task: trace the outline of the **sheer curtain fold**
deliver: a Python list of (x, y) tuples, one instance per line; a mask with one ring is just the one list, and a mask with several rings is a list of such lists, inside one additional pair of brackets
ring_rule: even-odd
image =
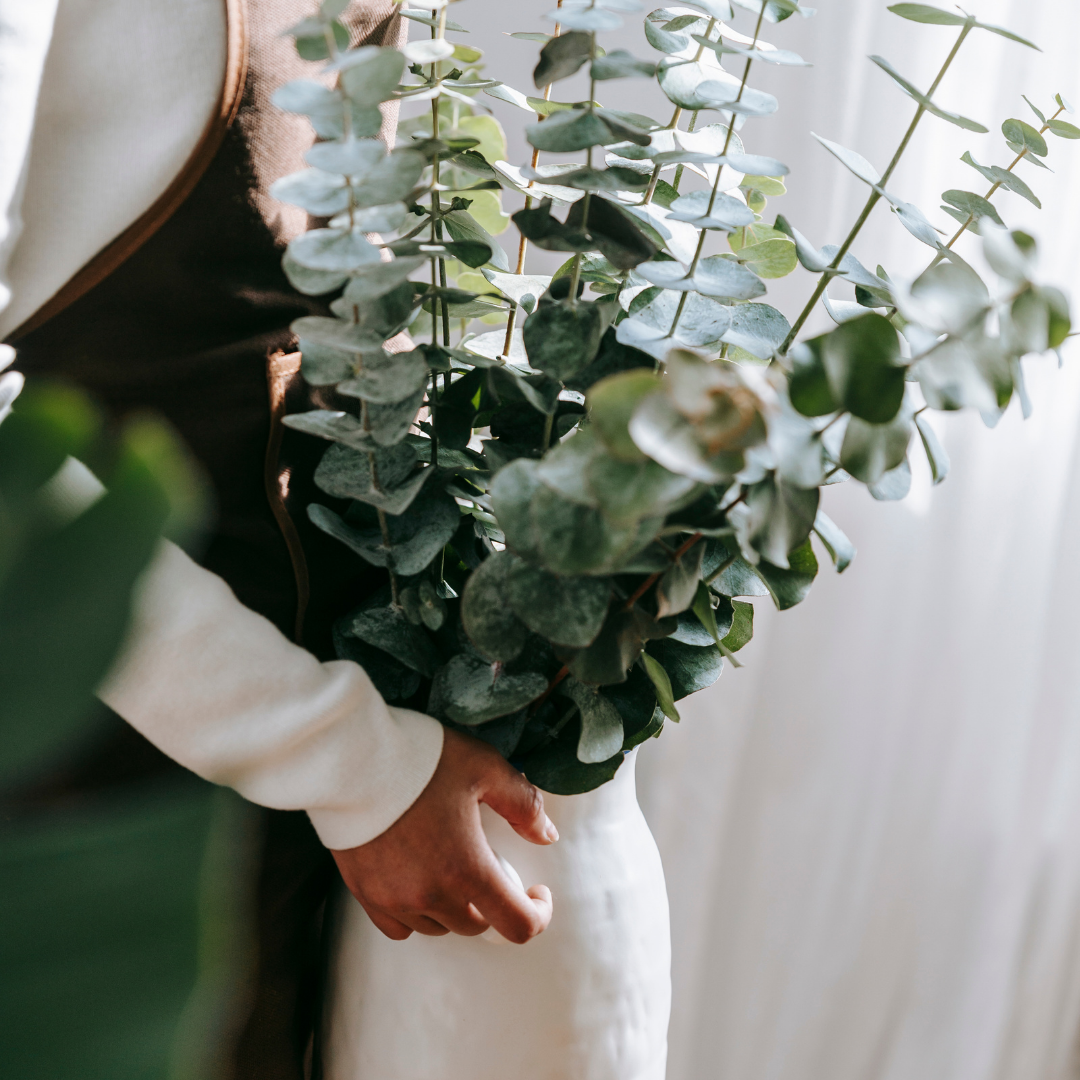
[[(741, 669), (684, 705), (682, 725), (669, 728), (640, 760), (641, 799), (664, 858), (673, 916), (674, 993), (669, 1080), (1058, 1080), (1080, 1076), (1080, 628), (1080, 355), (1066, 347), (1063, 371), (1052, 358), (1025, 361), (1035, 415), (1025, 423), (1015, 406), (993, 432), (972, 415), (933, 416), (954, 463), (948, 482), (934, 489), (915, 446), (915, 488), (903, 504), (876, 504), (863, 489), (829, 489), (825, 507), (860, 547), (859, 558), (841, 578), (827, 567), (803, 606), (779, 616), (757, 600), (757, 634)], [(867, 193), (808, 136), (809, 129), (854, 148), (883, 169), (914, 108), (865, 55), (883, 54), (914, 82), (927, 87), (955, 37), (954, 29), (900, 22), (880, 0), (833, 0), (812, 22), (777, 26), (769, 39), (803, 53), (814, 69), (763, 75), (758, 83), (780, 95), (781, 113), (746, 130), (748, 150), (778, 155), (791, 166), (790, 194), (773, 205), (818, 244), (840, 243)], [(1022, 92), (1046, 109), (1056, 92), (1080, 100), (1073, 44), (1080, 39), (1080, 9), (1061, 0), (981, 0), (975, 13), (1040, 42), (1042, 55), (984, 32), (972, 37), (936, 96), (945, 106), (983, 121), (992, 133), (979, 137), (928, 117), (889, 187), (946, 228), (939, 193), (952, 186), (982, 192), (985, 183), (958, 159), (966, 148), (983, 163), (1008, 163), (998, 125), (1008, 116), (1030, 117)], [(1078, 144), (1053, 140), (1052, 173), (1028, 167), (1023, 175), (1044, 201), (1041, 213), (1010, 193), (998, 202), (1007, 221), (1043, 238), (1043, 277), (1079, 293)], [(855, 250), (867, 264), (914, 276), (929, 254), (880, 206)], [(813, 287), (802, 273), (771, 291), (789, 309)]]

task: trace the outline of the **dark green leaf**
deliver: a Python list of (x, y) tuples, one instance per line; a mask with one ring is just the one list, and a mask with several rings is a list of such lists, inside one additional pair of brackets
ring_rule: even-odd
[(511, 552), (503, 551), (490, 556), (471, 574), (462, 596), (461, 617), (466, 633), (477, 648), (492, 660), (511, 661), (519, 655), (528, 637), (529, 631), (509, 606), (509, 584), (511, 573), (519, 561)]
[(502, 591), (514, 613), (534, 632), (559, 645), (578, 648), (589, 647), (599, 634), (605, 618), (610, 597), (610, 584), (606, 578), (584, 577), (561, 578), (519, 560), (511, 566), (508, 578)]
[(732, 621), (730, 630), (721, 641), (721, 647), (731, 653), (737, 652), (752, 640), (753, 634), (754, 608), (752, 604), (737, 600), (732, 600)]
[(421, 573), (439, 553), (455, 532), (460, 522), (460, 513), (454, 500), (443, 492), (423, 493), (418, 496), (403, 514), (389, 517), (388, 524), (391, 546), (389, 553), (384, 544), (381, 529), (377, 521), (359, 524), (344, 521), (332, 511), (318, 504), (308, 506), (308, 517), (318, 528), (342, 542), (372, 565), (382, 567), (392, 566), (400, 575), (411, 576)]
[(797, 605), (808, 595), (818, 571), (818, 564), (809, 539), (798, 549), (788, 555), (789, 569), (781, 569), (763, 561), (756, 566), (756, 571), (766, 585), (770, 596), (779, 610), (785, 610)]
[(646, 656), (656, 661), (669, 677), (673, 701), (677, 701), (714, 684), (723, 672), (724, 657), (714, 643), (700, 648), (667, 638), (649, 644)]
[(525, 757), (521, 765), (526, 777), (540, 789), (551, 794), (564, 795), (578, 794), (593, 790), (610, 781), (624, 761), (624, 755), (620, 752), (607, 761), (599, 764), (586, 764), (579, 761), (572, 749), (564, 749), (560, 743), (556, 742), (542, 746)]
[(661, 618), (685, 611), (694, 601), (700, 580), (702, 562), (705, 551), (705, 544), (699, 541), (673, 563), (665, 572), (656, 586), (657, 608), (657, 617)]
[[(872, 423), (885, 423), (896, 415), (903, 399), (905, 374), (897, 332), (886, 318), (875, 313), (869, 313), (841, 325), (820, 339), (820, 355), (833, 397), (855, 416)], [(802, 411), (793, 396), (793, 404)]]
[(417, 459), (415, 448), (407, 444), (399, 444), (371, 455), (340, 444), (334, 444), (327, 450), (315, 472), (315, 482), (322, 490), (335, 497), (356, 499), (382, 509), (391, 514), (401, 514), (410, 505), (429, 475), (429, 470), (411, 473)]
[(556, 653), (567, 665), (575, 678), (582, 682), (594, 685), (606, 685), (624, 682), (631, 667), (642, 652), (646, 635), (655, 624), (648, 615), (636, 608), (628, 612), (621, 606), (610, 608), (600, 633), (589, 647), (579, 650), (557, 648)]
[(333, 634), (336, 655), (342, 659), (352, 660), (363, 668), (382, 697), (389, 702), (406, 700), (412, 697), (420, 687), (421, 677), (418, 672), (381, 650), (343, 632), (343, 627), (349, 623), (347, 617), (335, 623)]
[(581, 683), (571, 677), (560, 684), (559, 693), (571, 699), (578, 708), (581, 719), (581, 728), (577, 750), (577, 758), (585, 764), (598, 764), (606, 761), (622, 750), (624, 735), (622, 718), (615, 705), (594, 687)]
[(453, 657), (436, 675), (432, 693), (442, 700), (445, 714), (457, 723), (470, 726), (511, 714), (524, 707), (541, 695), (547, 688), (547, 678), (535, 672), (509, 674), (473, 655), (462, 653)]
[(572, 76), (589, 60), (592, 53), (592, 38), (590, 34), (581, 31), (571, 30), (547, 41), (540, 51), (540, 58), (533, 74), (534, 84), (539, 90), (552, 83)]
[(568, 299), (552, 303), (543, 303), (524, 321), (523, 334), (530, 365), (561, 381), (571, 377), (580, 371), (596, 357), (606, 325), (606, 319), (599, 305)]
[(653, 684), (657, 695), (658, 706), (668, 718), (675, 722), (679, 722), (680, 716), (675, 706), (672, 684), (667, 672), (661, 663), (647, 653), (642, 652), (641, 659), (645, 670)]
[[(479, 245), (485, 245), (491, 254), (487, 260), (500, 271), (509, 272), (510, 268), (507, 255), (495, 239), (465, 210), (455, 210), (443, 215), (442, 220), (457, 246), (446, 245), (449, 252), (471, 266), (483, 265), (478, 258), (481, 253)], [(469, 248), (460, 247), (464, 244), (470, 244)]]
[(880, 424), (869, 423), (856, 417), (851, 418), (846, 429), (841, 449), (840, 463), (847, 472), (867, 485), (876, 484), (889, 471), (897, 467), (904, 459), (912, 432), (911, 413), (905, 407), (890, 423)]
[(594, 80), (601, 81), (627, 77), (642, 77), (653, 78), (656, 72), (656, 63), (639, 60), (625, 50), (620, 49), (611, 52), (593, 62), (591, 69), (591, 76)]
[(389, 654), (407, 666), (427, 677), (434, 675), (439, 663), (438, 654), (433, 643), (425, 630), (412, 624), (401, 610), (390, 607), (369, 607), (352, 613), (340, 623), (341, 632), (347, 636), (356, 638)]

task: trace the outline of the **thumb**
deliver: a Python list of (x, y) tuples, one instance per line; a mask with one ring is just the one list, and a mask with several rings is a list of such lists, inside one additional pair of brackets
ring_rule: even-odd
[(542, 793), (519, 772), (500, 758), (497, 765), (488, 778), (480, 800), (505, 819), (520, 836), (534, 843), (542, 845), (553, 843), (559, 839), (558, 831), (545, 813)]

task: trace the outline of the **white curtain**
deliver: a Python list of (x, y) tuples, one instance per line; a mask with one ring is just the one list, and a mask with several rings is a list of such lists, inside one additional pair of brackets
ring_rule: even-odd
[[(926, 467), (918, 464), (913, 493), (901, 504), (876, 504), (862, 488), (830, 488), (825, 506), (861, 549), (842, 578), (826, 568), (803, 606), (779, 615), (757, 600), (757, 633), (739, 671), (727, 671), (716, 687), (683, 704), (683, 723), (641, 752), (640, 795), (665, 861), (673, 918), (674, 992), (669, 1080), (1052, 1080), (1080, 1076), (1080, 445), (1080, 350), (1066, 348), (1064, 371), (1051, 359), (1025, 362), (1036, 414), (1024, 423), (1015, 406), (993, 432), (972, 416), (933, 417), (953, 460), (952, 476), (932, 491)], [(866, 191), (807, 136), (810, 129), (858, 150), (883, 169), (914, 107), (865, 56), (880, 53), (925, 89), (955, 39), (955, 29), (905, 23), (886, 11), (886, 0), (823, 0), (816, 20), (772, 28), (771, 40), (802, 52), (816, 66), (757, 80), (782, 96), (779, 116), (746, 128), (747, 149), (777, 154), (792, 167), (789, 195), (773, 204), (818, 244), (839, 243), (860, 208)], [(1080, 6), (1072, 0), (970, 0), (979, 16), (1039, 41), (1042, 55), (983, 32), (972, 36), (936, 97), (992, 129), (980, 137), (928, 117), (891, 187), (946, 227), (938, 195), (951, 186), (984, 192), (984, 180), (957, 159), (966, 148), (983, 164), (1010, 161), (998, 127), (1008, 115), (1032, 120), (1021, 92), (1050, 112), (1054, 91), (1079, 99)], [(1011, 193), (997, 199), (1008, 224), (1029, 228), (1043, 239), (1045, 276), (1080, 297), (1080, 144), (1053, 139), (1052, 173), (1021, 165), (1022, 175), (1044, 199), (1041, 213)], [(895, 273), (916, 273), (928, 254), (881, 207), (855, 252)], [(802, 274), (772, 291), (789, 308), (812, 287)]]

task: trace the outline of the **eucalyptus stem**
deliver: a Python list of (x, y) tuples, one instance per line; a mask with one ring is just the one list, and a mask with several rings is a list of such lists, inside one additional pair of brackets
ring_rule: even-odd
[[(652, 201), (660, 175), (662, 166), (658, 164), (653, 169), (648, 186), (641, 205), (647, 205)], [(666, 130), (676, 130), (679, 121), (684, 111), (681, 106), (677, 106)], [(717, 20), (714, 18), (710, 18), (703, 37), (710, 38)], [(703, 54), (705, 46), (700, 44), (692, 62), (697, 63)], [(688, 131), (693, 131), (698, 112), (694, 110)], [(681, 164), (676, 173), (676, 188), (683, 172)]]
[[(687, 274), (687, 278), (692, 278), (698, 267), (709, 230), (702, 228), (694, 256)], [(712, 213), (719, 190), (719, 185), (723, 170), (723, 164), (719, 163), (712, 187), (709, 201), (705, 215), (707, 217)], [(687, 304), (689, 292), (683, 291), (667, 336), (673, 336)], [(737, 105), (741, 100), (747, 85), (753, 57), (747, 57), (742, 78), (737, 96), (732, 104)], [(727, 154), (734, 134), (737, 113), (732, 111), (729, 125), (721, 157)], [(756, 22), (751, 51), (756, 48), (764, 18), (765, 4), (763, 3)]]
[[(975, 220), (975, 214), (969, 214), (968, 218), (946, 244), (944, 249), (951, 250), (953, 246)], [(1029, 152), (1026, 146), (1016, 156), (1005, 171), (1009, 173), (1013, 172), (1016, 166)], [(1065, 110), (1062, 105), (1039, 130), (1040, 136), (1049, 130), (1050, 123), (1058, 117)], [(1001, 187), (1004, 181), (997, 181), (989, 190), (983, 198), (988, 201)], [(936, 265), (944, 256), (940, 251), (930, 266)]]
[[(506, 332), (504, 340), (503, 355), (509, 357), (516, 325), (518, 307), (517, 303), (512, 303), (509, 311)], [(528, 241), (524, 234), (519, 234), (519, 244), (515, 274), (521, 276), (524, 272), (528, 245)], [(539, 162), (540, 150), (533, 148), (531, 160), (531, 168), (535, 170)], [(543, 98), (545, 102), (550, 100), (553, 83), (548, 83), (544, 89)], [(532, 197), (526, 193), (524, 210), (531, 209), (533, 202)], [(553, 37), (559, 37), (561, 33), (561, 25), (556, 22)], [(557, 8), (561, 8), (565, 0), (557, 0)], [(528, 189), (533, 186), (534, 181), (530, 179), (528, 183)], [(540, 117), (538, 121), (543, 122), (544, 117)]]
[[(571, 307), (576, 306), (577, 302), (583, 253), (579, 251), (574, 254), (571, 276), (569, 298)], [(595, 112), (595, 89), (596, 81), (591, 74), (596, 52), (596, 32), (590, 32), (590, 78), (587, 108), (587, 112), (591, 114)], [(592, 192), (587, 190), (582, 201), (582, 229), (588, 234), (588, 223)], [(586, 167), (591, 168), (593, 161), (593, 147), (589, 146), (586, 152)]]
[[(677, 193), (680, 187), (686, 164), (680, 163), (677, 167), (673, 177), (672, 186)], [(700, 114), (696, 109), (692, 114), (687, 129), (687, 133), (692, 133), (696, 127), (696, 123)]]
[[(823, 272), (812, 296), (796, 320), (780, 348), (780, 353), (786, 353), (827, 288), (829, 281), (838, 269), (877, 203), (883, 195), (884, 188), (897, 166), (926, 110), (925, 105), (919, 104), (908, 128), (885, 172), (871, 193), (862, 211), (829, 267)], [(930, 99), (949, 69), (965, 39), (973, 27), (973, 22), (968, 22), (964, 26), (926, 95)]]

